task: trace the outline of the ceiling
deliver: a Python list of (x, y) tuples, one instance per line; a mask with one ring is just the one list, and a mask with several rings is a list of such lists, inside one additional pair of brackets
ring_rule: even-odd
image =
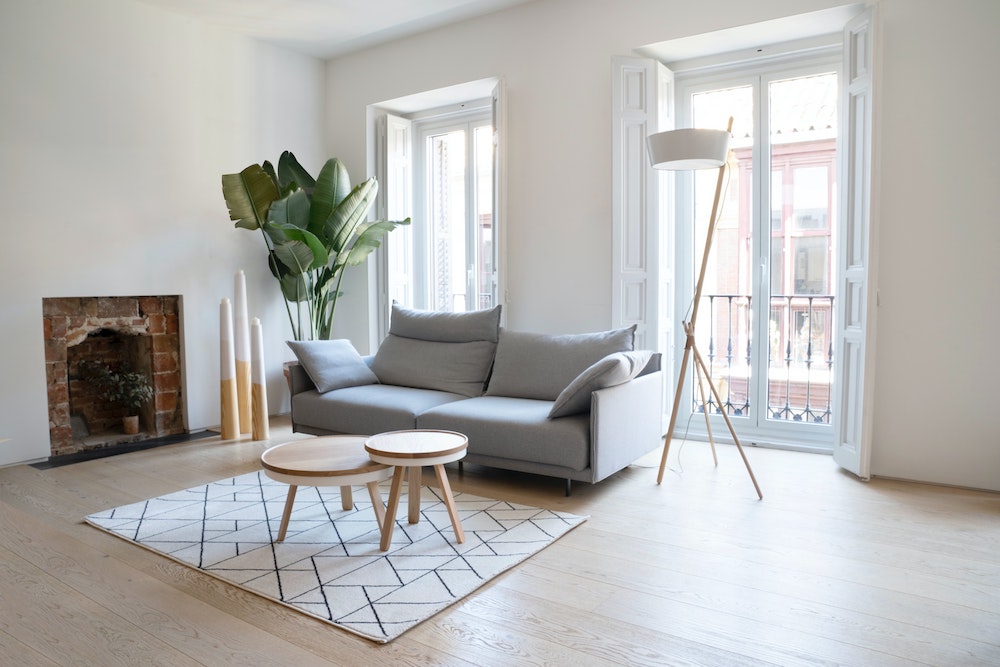
[(176, 14), (190, 17), (301, 53), (325, 59), (467, 19), (491, 13), (534, 0), (137, 0)]

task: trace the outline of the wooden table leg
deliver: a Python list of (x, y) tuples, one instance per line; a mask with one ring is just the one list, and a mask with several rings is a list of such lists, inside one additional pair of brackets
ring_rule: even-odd
[(277, 539), (277, 542), (281, 542), (284, 540), (295, 498), (297, 489), (297, 485), (290, 485), (288, 492)]
[(453, 527), (457, 542), (460, 544), (464, 543), (465, 539), (464, 531), (459, 518), (444, 466), (441, 464), (435, 464), (434, 468)]
[(421, 466), (413, 466), (409, 467), (408, 490), (408, 519), (410, 524), (415, 524), (419, 522), (420, 514), (421, 474)]
[(389, 496), (388, 505), (383, 523), (381, 536), (380, 549), (384, 551), (388, 550), (391, 541), (393, 529), (395, 524), (395, 518), (399, 503), (399, 500), (403, 478), (404, 468), (396, 465), (393, 475)]
[(348, 511), (353, 510), (353, 503), (352, 486), (340, 486), (340, 492), (343, 510)]
[(381, 532), (385, 523), (386, 509), (381, 496), (378, 483), (373, 481), (368, 483), (367, 486), (378, 526)]

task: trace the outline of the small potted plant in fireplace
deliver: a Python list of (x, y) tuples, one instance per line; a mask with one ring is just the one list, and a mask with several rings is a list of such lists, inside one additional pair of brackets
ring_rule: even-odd
[(112, 370), (107, 366), (98, 362), (80, 361), (79, 369), (83, 377), (97, 386), (103, 398), (126, 409), (126, 414), (123, 418), (123, 429), (125, 434), (134, 434), (138, 432), (138, 412), (142, 405), (152, 398), (153, 390), (146, 375), (124, 366), (117, 370)]

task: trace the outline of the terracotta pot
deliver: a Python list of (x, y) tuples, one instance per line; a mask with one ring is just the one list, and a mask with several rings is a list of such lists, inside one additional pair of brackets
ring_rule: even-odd
[(286, 380), (287, 385), (291, 390), (291, 374), (290, 367), (299, 365), (299, 361), (295, 360), (285, 361), (283, 364), (283, 374)]
[(131, 416), (123, 417), (123, 429), (124, 433), (130, 435), (139, 433), (138, 415), (135, 416)]

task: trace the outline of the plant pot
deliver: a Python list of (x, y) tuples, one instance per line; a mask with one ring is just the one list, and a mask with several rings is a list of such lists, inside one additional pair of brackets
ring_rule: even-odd
[(292, 385), (290, 367), (299, 365), (299, 361), (295, 360), (283, 362), (283, 374), (286, 380), (289, 390), (291, 390), (291, 383)]
[(131, 416), (123, 417), (123, 430), (125, 434), (130, 435), (137, 434), (139, 430), (138, 416)]

